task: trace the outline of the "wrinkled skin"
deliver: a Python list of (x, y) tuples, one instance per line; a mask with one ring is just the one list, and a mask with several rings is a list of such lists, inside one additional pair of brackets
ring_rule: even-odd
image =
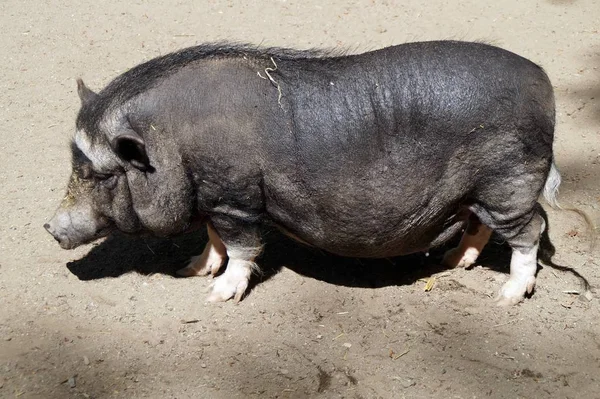
[(133, 233), (139, 232), (141, 228), (139, 221), (133, 210), (128, 184), (124, 172), (115, 170), (113, 174), (95, 172), (91, 163), (77, 147), (72, 146), (72, 160), (73, 170), (68, 184), (67, 193), (55, 215), (45, 226), (64, 249), (71, 249), (109, 234), (112, 229), (116, 228), (124, 232)]
[[(66, 195), (54, 216), (45, 226), (64, 249), (70, 249), (108, 235), (115, 228), (123, 232), (132, 234), (151, 232), (157, 235), (167, 236), (185, 231), (192, 221), (184, 212), (181, 218), (176, 218), (170, 223), (164, 223), (165, 213), (153, 205), (152, 193), (158, 189), (151, 181), (138, 172), (133, 171), (127, 172), (122, 168), (116, 168), (111, 170), (95, 171), (90, 160), (73, 145), (73, 168)], [(135, 183), (139, 189), (130, 189), (131, 182)], [(140, 198), (134, 206), (133, 198)], [(168, 201), (170, 196), (166, 195), (163, 201)]]
[[(137, 155), (135, 146), (138, 138), (129, 126), (116, 125), (116, 128), (125, 131), (124, 146), (112, 148), (105, 137), (99, 136), (93, 141), (79, 130), (72, 146), (72, 172), (66, 195), (53, 218), (44, 226), (55, 238), (62, 248), (70, 249), (105, 236), (114, 228), (127, 233), (150, 233), (166, 236), (184, 231), (191, 226), (192, 202), (190, 185), (184, 177), (183, 168), (174, 166), (157, 170), (150, 166), (147, 158), (140, 159), (138, 164), (133, 165), (129, 156)], [(78, 81), (78, 90), (83, 107), (97, 100), (97, 95), (88, 89), (82, 81)], [(168, 160), (169, 164), (178, 160), (168, 153), (170, 147), (166, 145), (157, 152)], [(97, 161), (95, 166), (90, 157)]]
[(241, 300), (262, 245), (258, 231), (261, 224), (274, 225), (298, 241), (344, 256), (383, 257), (403, 255), (441, 245), (469, 224), (459, 246), (444, 258), (447, 266), (467, 266), (474, 263), (493, 230), (513, 248), (510, 278), (500, 291), (498, 304), (515, 305), (534, 289), (539, 238), (546, 225), (537, 201), (546, 184), (545, 196), (552, 201), (561, 178), (553, 165), (554, 99), (550, 82), (540, 67), (510, 52), (479, 43), (427, 42), (402, 45), (354, 56), (327, 57), (315, 53), (210, 45), (194, 47), (153, 60), (125, 72), (96, 95), (79, 80), (78, 90), (82, 103), (73, 144), (73, 171), (66, 198), (46, 228), (65, 249), (90, 242), (114, 228), (137, 235), (146, 232), (166, 236), (183, 232), (199, 221), (207, 223), (210, 240), (204, 252), (179, 273), (184, 276), (214, 274), (226, 264), (226, 270), (216, 281), (209, 300)]

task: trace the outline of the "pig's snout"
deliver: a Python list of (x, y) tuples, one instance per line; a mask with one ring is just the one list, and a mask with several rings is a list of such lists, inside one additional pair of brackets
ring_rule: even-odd
[(61, 207), (49, 222), (44, 224), (44, 228), (52, 235), (63, 249), (72, 249), (82, 244), (90, 242), (108, 234), (109, 230), (109, 223), (102, 218), (94, 217), (93, 212), (88, 209), (65, 209)]
[(69, 236), (69, 231), (73, 228), (71, 219), (68, 213), (58, 211), (54, 216), (49, 222), (44, 224), (44, 228), (50, 233), (63, 249), (69, 249), (74, 248), (72, 241)]

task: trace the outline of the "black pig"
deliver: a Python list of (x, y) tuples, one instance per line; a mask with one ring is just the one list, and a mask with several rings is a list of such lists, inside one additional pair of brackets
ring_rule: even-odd
[(554, 96), (548, 77), (539, 66), (506, 50), (480, 43), (437, 41), (405, 44), (357, 55), (337, 55), (318, 52), (221, 44), (196, 46), (148, 61), (122, 74), (97, 94), (78, 81), (81, 102), (72, 149), (73, 169), (66, 196), (53, 218), (44, 226), (67, 250), (104, 236), (115, 228), (128, 233), (150, 232), (167, 237), (187, 230), (196, 222), (206, 223), (210, 239), (202, 255), (193, 258), (180, 275), (215, 274), (228, 258), (226, 271), (216, 279), (210, 301), (241, 300), (262, 245), (258, 227), (265, 222), (306, 244), (340, 255), (358, 257), (388, 257), (423, 251), (443, 243), (467, 226), (459, 246), (447, 253), (443, 261), (450, 266), (472, 265), (494, 230), (513, 250), (509, 277), (496, 298), (500, 305), (516, 304), (534, 289), (540, 233), (546, 228), (537, 199), (543, 191), (549, 203), (555, 205), (560, 176), (553, 162)]

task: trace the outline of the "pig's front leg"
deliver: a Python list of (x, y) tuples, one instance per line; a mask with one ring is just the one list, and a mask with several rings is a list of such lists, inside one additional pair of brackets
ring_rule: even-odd
[(195, 275), (204, 276), (210, 274), (213, 276), (216, 275), (226, 260), (227, 254), (226, 249), (224, 245), (211, 223), (207, 223), (207, 231), (209, 240), (206, 245), (201, 255), (192, 257), (188, 265), (185, 267), (177, 271), (178, 275), (186, 277), (197, 276)]
[(233, 298), (235, 302), (239, 302), (247, 290), (252, 271), (259, 268), (253, 260), (260, 254), (262, 248), (258, 228), (254, 226), (239, 222), (227, 217), (218, 217), (210, 219), (215, 231), (225, 248), (228, 259), (226, 270), (221, 276), (217, 277), (212, 285), (212, 291), (207, 300), (211, 302), (217, 302), (226, 301)]

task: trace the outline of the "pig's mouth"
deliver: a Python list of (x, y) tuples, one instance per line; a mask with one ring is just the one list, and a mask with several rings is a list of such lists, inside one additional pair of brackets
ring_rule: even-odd
[(60, 247), (63, 249), (64, 249), (68, 250), (73, 249), (80, 245), (76, 243), (75, 243), (68, 239), (64, 239), (62, 240), (56, 237), (54, 237), (57, 242), (58, 242)]

